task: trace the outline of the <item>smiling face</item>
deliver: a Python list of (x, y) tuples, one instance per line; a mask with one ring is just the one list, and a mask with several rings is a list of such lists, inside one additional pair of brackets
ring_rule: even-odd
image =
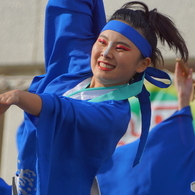
[(141, 72), (145, 70), (149, 64), (145, 60), (141, 58), (141, 54), (137, 47), (127, 38), (121, 34), (115, 31), (109, 30), (104, 30), (100, 35), (94, 45), (92, 49), (91, 62), (91, 66), (92, 70), (94, 77), (93, 75), (92, 81), (90, 87), (100, 87), (104, 86), (105, 87), (117, 85), (121, 85), (129, 82), (136, 72)]

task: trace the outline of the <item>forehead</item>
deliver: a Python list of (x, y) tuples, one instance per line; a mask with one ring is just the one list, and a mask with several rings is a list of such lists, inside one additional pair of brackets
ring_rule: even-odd
[(115, 39), (117, 39), (130, 40), (123, 35), (118, 32), (117, 32), (113, 30), (106, 30), (102, 32), (101, 32), (99, 36), (100, 36), (110, 39), (108, 38), (112, 39), (110, 38)]

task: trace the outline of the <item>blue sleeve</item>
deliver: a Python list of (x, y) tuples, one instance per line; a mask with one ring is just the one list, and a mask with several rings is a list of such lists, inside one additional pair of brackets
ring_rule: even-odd
[[(94, 137), (93, 140), (99, 142), (98, 140), (104, 140), (109, 139), (105, 142), (115, 143), (115, 146), (126, 131), (130, 119), (130, 115), (126, 113), (130, 113), (128, 101), (116, 101), (94, 102), (90, 102), (81, 100), (77, 100), (63, 96), (59, 97), (58, 95), (54, 94), (40, 94), (43, 104), (41, 113), (39, 119), (39, 124), (36, 130), (40, 132), (40, 137), (47, 132), (38, 129), (48, 129), (49, 127), (54, 130), (48, 130), (54, 134), (59, 132), (61, 127), (68, 130), (72, 128), (72, 131), (80, 131), (79, 136), (83, 138), (87, 137), (89, 138)], [(67, 133), (64, 129), (61, 134)], [(69, 135), (68, 138), (72, 138), (72, 135)], [(123, 120), (123, 124), (118, 122)], [(113, 152), (115, 148), (111, 147)], [(73, 145), (77, 143), (72, 142)], [(50, 121), (47, 124), (46, 121)], [(71, 134), (75, 132), (69, 132)], [(105, 144), (103, 142), (99, 144)], [(106, 128), (107, 134), (105, 131)], [(113, 135), (116, 134), (116, 136)]]
[(68, 73), (72, 73), (77, 74), (81, 72), (85, 72), (90, 70), (90, 56), (92, 47), (98, 35), (105, 24), (106, 20), (105, 17), (104, 8), (102, 0), (49, 0), (46, 8), (45, 23), (45, 47), (44, 45), (45, 57), (46, 75), (44, 75), (44, 81), (42, 77), (37, 77), (33, 82), (31, 87), (31, 91), (35, 91), (33, 88), (35, 88), (36, 92), (40, 93), (44, 90), (45, 86), (49, 83), (55, 78), (63, 74)]
[(194, 193), (190, 190), (190, 185), (195, 179), (194, 164), (195, 166), (195, 139), (194, 130), (192, 124), (192, 117), (190, 107), (186, 107), (180, 111), (178, 111), (166, 120), (159, 124), (154, 128), (151, 131), (148, 138), (147, 144), (140, 162), (136, 167), (132, 168), (131, 164), (134, 158), (136, 148), (138, 144), (138, 141), (117, 148), (111, 159), (108, 160), (102, 167), (98, 178), (102, 195), (110, 194), (111, 195), (119, 194), (127, 195), (132, 194), (157, 195), (163, 195), (167, 194), (176, 195), (180, 194), (191, 195)]
[[(82, 70), (79, 66), (83, 69), (82, 64), (76, 62), (79, 56), (88, 59), (90, 55), (92, 46), (100, 31), (105, 23), (104, 7), (103, 6), (102, 0), (51, 0), (48, 3), (46, 11), (45, 38), (45, 55), (47, 71), (54, 66), (56, 71), (52, 74), (60, 74), (69, 72)], [(87, 61), (89, 66), (89, 61)]]
[[(39, 169), (36, 171), (38, 179), (41, 184), (41, 191), (48, 189), (52, 194), (57, 188), (67, 190), (67, 189), (71, 190), (66, 194), (79, 194), (73, 190), (78, 190), (78, 188), (72, 187), (83, 182), (78, 178), (87, 178), (82, 180), (84, 182), (93, 181), (94, 178), (101, 164), (112, 155), (119, 140), (126, 131), (130, 117), (130, 113), (127, 99), (126, 101), (112, 101), (98, 102), (98, 103), (83, 101), (65, 97), (60, 97), (55, 94), (41, 94), (43, 105), (36, 132), (38, 140), (36, 149), (37, 151), (38, 165)], [(68, 177), (75, 178), (68, 182), (64, 182), (64, 177)], [(81, 188), (90, 185), (86, 182)], [(52, 180), (56, 180), (52, 184), (48, 185)], [(120, 123), (119, 121), (124, 121)], [(56, 186), (61, 186), (60, 188)]]

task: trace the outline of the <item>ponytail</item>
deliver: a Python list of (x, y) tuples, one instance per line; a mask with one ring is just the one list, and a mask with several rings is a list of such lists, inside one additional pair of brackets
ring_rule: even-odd
[(165, 42), (167, 43), (170, 49), (171, 49), (177, 53), (179, 52), (181, 56), (181, 59), (186, 62), (188, 59), (188, 50), (185, 41), (179, 32), (172, 20), (171, 20), (167, 17), (157, 12), (157, 9), (155, 9), (149, 12), (149, 24), (156, 34), (157, 36), (160, 40), (163, 46), (164, 44), (165, 46)]
[(125, 4), (118, 10), (113, 14), (110, 20), (121, 20), (127, 23), (135, 29), (146, 38), (146, 39), (150, 44), (152, 48), (152, 52), (151, 59), (152, 65), (156, 68), (164, 64), (163, 56), (160, 51), (157, 47), (157, 40), (159, 40), (163, 45), (167, 44), (171, 50), (173, 50), (176, 54), (179, 52), (181, 58), (185, 63), (188, 59), (188, 50), (185, 41), (172, 21), (166, 16), (157, 12), (157, 9), (153, 9), (152, 11), (149, 11), (148, 7), (145, 3), (137, 1), (133, 1)]

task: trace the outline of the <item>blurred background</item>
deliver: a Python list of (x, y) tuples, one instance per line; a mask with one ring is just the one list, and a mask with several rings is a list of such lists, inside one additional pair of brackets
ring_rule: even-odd
[[(35, 75), (44, 74), (44, 53), (43, 49), (44, 29), (44, 12), (47, 0), (22, 0), (18, 1), (14, 0), (0, 0), (1, 5), (0, 10), (1, 15), (0, 24), (0, 93), (9, 90), (18, 88), (26, 91), (32, 79)], [(188, 66), (193, 68), (195, 70), (195, 0), (171, 0), (144, 0), (151, 10), (155, 8), (160, 12), (170, 17), (174, 22), (186, 41), (190, 54)], [(16, 131), (22, 120), (23, 114), (21, 110), (14, 106), (12, 106), (6, 114), (0, 118), (0, 177), (4, 178), (7, 183), (11, 184), (11, 178), (16, 172), (17, 155), (16, 140)], [(166, 91), (158, 92), (158, 89), (148, 86), (154, 95), (152, 96), (154, 115), (153, 113), (152, 125), (154, 125), (166, 118), (177, 109), (177, 95), (174, 86)], [(120, 145), (135, 140), (139, 135), (139, 127), (135, 125), (138, 124), (139, 116), (135, 108), (135, 114), (125, 137), (121, 140)], [(165, 61), (165, 69), (170, 72), (170, 75), (173, 75), (176, 55), (167, 48), (159, 44), (159, 48), (163, 54)], [(105, 8), (108, 19), (113, 12), (127, 2), (126, 0), (117, 0), (113, 1), (109, 0), (104, 0)], [(159, 106), (158, 106), (161, 101), (161, 109), (163, 105), (163, 113)]]

